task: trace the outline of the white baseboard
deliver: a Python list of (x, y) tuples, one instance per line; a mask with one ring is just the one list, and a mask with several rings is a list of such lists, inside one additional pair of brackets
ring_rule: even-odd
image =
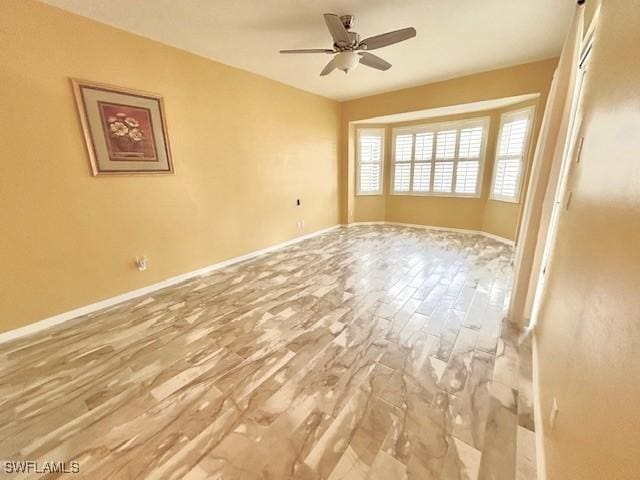
[(347, 226), (368, 225), (378, 225), (387, 224), (390, 222), (380, 221), (370, 221), (366, 222), (352, 222), (348, 224), (344, 224)]
[(272, 252), (341, 227), (341, 224), (333, 226), (280, 243), (240, 256), (226, 260), (189, 272), (172, 277), (154, 284), (131, 291), (59, 314), (35, 322), (15, 329), (0, 333), (0, 343), (2, 343), (35, 333), (78, 317), (92, 313), (141, 296), (146, 295), (161, 289), (183, 282), (192, 278), (205, 275), (219, 269), (254, 258), (263, 254)]
[(536, 451), (537, 480), (546, 480), (546, 465), (544, 447), (544, 422), (542, 417), (542, 413), (540, 391), (539, 362), (537, 339), (535, 328), (532, 333), (532, 396), (534, 416)]
[(349, 226), (356, 225), (378, 225), (383, 224), (409, 227), (440, 231), (445, 231), (468, 234), (481, 235), (503, 243), (510, 246), (514, 246), (514, 241), (486, 232), (479, 230), (474, 230), (453, 228), (416, 224), (382, 221), (373, 221), (371, 222), (353, 222), (347, 225)]

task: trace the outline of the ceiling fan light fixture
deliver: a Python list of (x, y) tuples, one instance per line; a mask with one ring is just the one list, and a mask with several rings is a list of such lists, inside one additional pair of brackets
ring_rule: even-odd
[(345, 51), (337, 54), (334, 58), (336, 68), (345, 72), (346, 73), (350, 72), (358, 66), (360, 59), (359, 55), (352, 51)]

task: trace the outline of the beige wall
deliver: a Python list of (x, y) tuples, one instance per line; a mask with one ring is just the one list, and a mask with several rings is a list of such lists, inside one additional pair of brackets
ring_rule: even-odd
[[(573, 164), (568, 181), (568, 191), (572, 192), (570, 208), (561, 213), (556, 247), (548, 272), (548, 284), (536, 332), (547, 477), (552, 480), (630, 480), (640, 478), (640, 261), (640, 68), (637, 47), (640, 43), (640, 9), (636, 0), (608, 0), (602, 3), (600, 18), (585, 83), (579, 135), (585, 138), (580, 162)], [(551, 429), (548, 420), (554, 396), (558, 399), (559, 412), (555, 428)]]
[[(525, 193), (532, 155), (528, 154), (525, 160), (525, 174), (520, 202), (514, 203), (493, 200), (489, 199), (501, 114), (531, 106), (535, 107), (535, 113), (532, 133), (529, 146), (533, 146), (538, 135), (544, 106), (543, 98), (526, 102), (500, 109), (439, 117), (387, 125), (355, 124), (355, 129), (385, 127), (385, 164), (383, 182), (383, 195), (353, 195), (353, 222), (384, 221), (483, 231), (511, 240), (515, 240)], [(463, 198), (428, 196), (392, 195), (391, 177), (392, 153), (392, 129), (403, 126), (445, 122), (475, 118), (490, 117), (482, 180), (481, 196), (477, 198)], [(351, 136), (351, 143), (355, 143), (355, 130)]]
[[(28, 0), (5, 0), (0, 3), (0, 154), (0, 245), (2, 273), (0, 283), (0, 330), (6, 330), (137, 288), (338, 223), (338, 159), (340, 107), (338, 103)], [(161, 93), (164, 98), (176, 176), (136, 177), (92, 177), (68, 77), (75, 77)], [(144, 254), (149, 258), (150, 268), (141, 274), (133, 267), (133, 257)], [(300, 219), (307, 223), (304, 233), (297, 230), (296, 223)], [(296, 198), (301, 198), (303, 207), (296, 207)]]
[[(526, 192), (527, 183), (525, 178), (522, 185), (521, 200), (519, 203), (513, 203), (498, 201), (487, 199), (482, 212), (482, 224), (480, 230), (505, 238), (516, 241), (523, 203)], [(531, 158), (530, 156), (528, 165), (530, 164)], [(489, 180), (492, 180), (490, 175)]]
[[(381, 220), (465, 229), (482, 230), (510, 239), (515, 239), (522, 203), (512, 204), (488, 200), (491, 170), (495, 149), (496, 134), (498, 127), (498, 111), (490, 112), (492, 117), (491, 130), (483, 181), (483, 196), (479, 199), (470, 199), (435, 197), (395, 196), (388, 195), (383, 199), (355, 196), (354, 159), (353, 148), (348, 145), (354, 141), (352, 122), (385, 115), (475, 102), (525, 94), (541, 93), (536, 105), (534, 140), (537, 136), (544, 107), (557, 59), (541, 61), (473, 75), (349, 101), (342, 104), (342, 143), (343, 147), (342, 168), (344, 179), (341, 184), (342, 222)], [(387, 132), (387, 146), (391, 144), (389, 132)], [(391, 156), (388, 148), (387, 157)], [(444, 119), (429, 119), (439, 121)]]

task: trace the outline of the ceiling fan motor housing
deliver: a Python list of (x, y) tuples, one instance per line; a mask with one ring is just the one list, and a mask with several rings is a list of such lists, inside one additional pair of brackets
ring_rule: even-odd
[(353, 25), (354, 17), (353, 15), (341, 15), (340, 19), (348, 34), (350, 41), (351, 42), (339, 41), (334, 44), (335, 49), (339, 51), (348, 51), (357, 48), (360, 41), (360, 37), (358, 33), (350, 31), (350, 29)]
[(357, 48), (360, 41), (360, 37), (358, 33), (349, 31), (347, 33), (350, 39), (350, 42), (339, 41), (334, 44), (335, 49), (339, 51), (348, 51)]

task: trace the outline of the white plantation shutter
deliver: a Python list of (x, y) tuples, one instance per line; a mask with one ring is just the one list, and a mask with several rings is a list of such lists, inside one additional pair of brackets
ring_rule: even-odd
[(446, 160), (450, 159), (452, 160), (455, 156), (455, 152), (457, 132), (456, 130), (451, 130), (447, 131), (438, 132), (437, 136), (436, 151), (436, 160)]
[(430, 192), (431, 163), (415, 163), (414, 166), (412, 189), (415, 192)]
[(395, 156), (396, 162), (410, 162), (412, 157), (413, 135), (411, 134), (404, 134), (396, 136), (396, 141)]
[(441, 193), (452, 193), (452, 186), (454, 167), (454, 160), (456, 153), (456, 146), (458, 133), (457, 130), (442, 131), (437, 133), (436, 142), (436, 150), (434, 174), (433, 191)]
[(496, 164), (493, 192), (493, 198), (510, 199), (514, 201), (516, 199), (521, 168), (521, 164), (520, 160), (508, 159), (499, 159)]
[(358, 132), (358, 186), (357, 190), (358, 194), (382, 194), (383, 151), (384, 129), (360, 129)]
[(477, 196), (480, 192), (480, 184), (479, 180), (483, 158), (488, 119), (483, 118), (476, 120), (408, 127), (394, 131), (393, 186), (393, 193), (400, 194), (467, 196)]
[(524, 163), (524, 157), (526, 153), (533, 108), (504, 114), (501, 119), (501, 125), (492, 184), (491, 198), (504, 201), (517, 202), (520, 194), (520, 189)]
[(480, 127), (465, 128), (461, 130), (460, 136), (459, 159), (480, 159), (483, 134), (483, 127), (479, 126)]
[(499, 155), (520, 155), (522, 154), (528, 123), (528, 118), (523, 118), (504, 123), (501, 133), (499, 151)]
[(394, 159), (395, 159), (393, 188), (394, 192), (410, 192), (411, 170), (411, 163), (413, 152), (413, 143), (414, 135), (410, 133), (408, 134), (400, 134), (395, 137), (395, 146)]
[(413, 171), (413, 176), (412, 191), (417, 192), (429, 192), (430, 190), (432, 162), (433, 156), (434, 135), (433, 132), (424, 132), (415, 134), (415, 149)]
[(396, 164), (394, 174), (394, 192), (409, 192), (410, 188), (411, 163), (400, 163)]
[(378, 193), (380, 188), (379, 189), (380, 181), (380, 165), (372, 163), (362, 163), (360, 170), (360, 193)]
[(449, 193), (451, 192), (451, 188), (453, 177), (453, 162), (436, 162), (434, 172), (433, 192)]
[(458, 161), (456, 172), (456, 179), (455, 192), (463, 194), (475, 194), (478, 188), (479, 172), (484, 128), (478, 127), (465, 128), (460, 131), (460, 135)]
[(415, 141), (416, 145), (415, 150), (415, 161), (420, 162), (427, 162), (432, 160), (433, 154), (433, 139), (434, 135), (433, 132), (427, 132), (423, 133), (417, 133), (415, 137)]
[(476, 193), (479, 173), (479, 160), (474, 161), (459, 161), (457, 166), (456, 175), (456, 180), (455, 193), (461, 193), (472, 194)]

